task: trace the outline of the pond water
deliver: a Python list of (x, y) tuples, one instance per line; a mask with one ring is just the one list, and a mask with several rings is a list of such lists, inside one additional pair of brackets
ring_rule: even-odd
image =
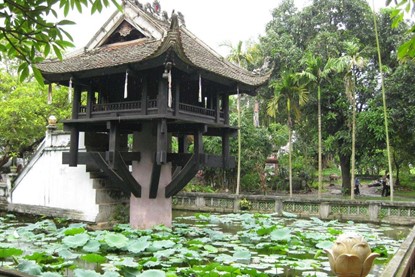
[(410, 231), (408, 227), (332, 221), (322, 221), (317, 218), (299, 219), (288, 213), (281, 217), (269, 214), (195, 214), (175, 212), (173, 228), (158, 226), (151, 230), (133, 230), (126, 224), (117, 225), (113, 231), (97, 230), (89, 230), (87, 225), (82, 223), (68, 223), (58, 227), (55, 221), (47, 219), (37, 219), (36, 221), (23, 223), (10, 214), (0, 217), (0, 265), (38, 276), (54, 277), (63, 276), (95, 277), (138, 276), (261, 276), (332, 276), (327, 256), (322, 249), (329, 248), (339, 234), (353, 231), (364, 237), (374, 251), (381, 253), (381, 257), (377, 258), (369, 276), (378, 276)]

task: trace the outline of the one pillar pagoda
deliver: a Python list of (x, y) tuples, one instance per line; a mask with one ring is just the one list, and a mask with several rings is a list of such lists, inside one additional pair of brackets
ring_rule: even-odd
[[(182, 18), (173, 13), (170, 19), (159, 8), (129, 0), (124, 3), (124, 12), (115, 12), (80, 54), (76, 53), (61, 60), (49, 60), (37, 65), (47, 83), (53, 83), (73, 88), (72, 118), (64, 121), (64, 128), (71, 132), (70, 151), (63, 154), (63, 163), (75, 168), (78, 164), (86, 164), (88, 168), (98, 169), (111, 185), (131, 195), (130, 202), (130, 224), (136, 228), (147, 228), (157, 224), (171, 225), (172, 215), (172, 197), (182, 189), (202, 167), (231, 168), (235, 166), (235, 159), (230, 156), (229, 141), (237, 129), (229, 125), (229, 97), (238, 92), (254, 95), (257, 89), (268, 80), (270, 74), (254, 74), (226, 61), (201, 41), (184, 26)], [(216, 136), (222, 139), (222, 156), (215, 156), (204, 152), (203, 136)], [(79, 133), (84, 131), (86, 152), (79, 152)], [(194, 150), (189, 154), (188, 136), (193, 136)], [(177, 140), (178, 148), (173, 150), (172, 139)]]

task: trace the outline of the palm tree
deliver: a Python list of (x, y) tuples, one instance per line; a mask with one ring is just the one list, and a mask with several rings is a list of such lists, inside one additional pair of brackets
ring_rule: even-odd
[(337, 59), (336, 64), (337, 70), (340, 72), (345, 72), (344, 80), (345, 86), (345, 92), (351, 106), (352, 110), (352, 142), (351, 165), (351, 199), (354, 199), (355, 172), (355, 147), (356, 125), (356, 98), (355, 93), (356, 75), (356, 70), (362, 69), (366, 65), (366, 61), (360, 54), (359, 50), (359, 46), (357, 43), (348, 41), (350, 42), (345, 42), (345, 48), (346, 52), (344, 55)]
[(321, 198), (322, 184), (322, 150), (321, 111), (321, 84), (329, 75), (335, 68), (335, 59), (329, 58), (325, 64), (320, 56), (315, 56), (309, 52), (303, 58), (302, 62), (306, 67), (304, 71), (300, 73), (300, 76), (305, 77), (308, 81), (317, 86), (318, 117), (318, 198)]
[(268, 115), (275, 118), (279, 109), (280, 104), (281, 105), (285, 106), (287, 113), (287, 124), (289, 136), (288, 142), (289, 150), (289, 181), (290, 197), (292, 197), (292, 129), (293, 125), (292, 114), (294, 114), (294, 119), (299, 119), (300, 115), (300, 107), (304, 105), (308, 100), (308, 93), (303, 85), (299, 84), (299, 75), (289, 72), (283, 72), (279, 81), (275, 82), (271, 85), (274, 89), (274, 95), (268, 104), (267, 111)]

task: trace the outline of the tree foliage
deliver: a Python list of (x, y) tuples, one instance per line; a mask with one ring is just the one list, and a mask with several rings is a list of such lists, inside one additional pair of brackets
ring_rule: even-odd
[(16, 155), (20, 157), (27, 151), (31, 152), (44, 136), (49, 116), (54, 115), (59, 119), (65, 118), (69, 117), (70, 105), (67, 101), (67, 91), (55, 87), (53, 93), (54, 99), (51, 105), (47, 105), (48, 89), (34, 81), (20, 83), (15, 76), (9, 74), (0, 70), (0, 134), (1, 132), (0, 141), (0, 166), (8, 160), (10, 156)]
[[(80, 12), (85, 8), (90, 8), (92, 13), (99, 12), (105, 7), (110, 6), (110, 0), (3, 0), (0, 4), (0, 19), (3, 23), (0, 27), (0, 52), (9, 59), (17, 59), (21, 61), (18, 70), (20, 77), (20, 81), (25, 79), (29, 76), (31, 68), (37, 81), (43, 84), (43, 80), (40, 73), (33, 65), (40, 62), (52, 53), (61, 59), (65, 48), (69, 47), (73, 47), (71, 35), (65, 31), (64, 26), (75, 23), (65, 19), (61, 20), (57, 10), (62, 8), (65, 18), (70, 11), (75, 9)], [(116, 0), (111, 0), (113, 4), (120, 8)]]

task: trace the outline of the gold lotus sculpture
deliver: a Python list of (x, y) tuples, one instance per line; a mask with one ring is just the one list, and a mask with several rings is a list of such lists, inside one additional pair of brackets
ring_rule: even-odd
[(371, 250), (368, 244), (360, 235), (353, 233), (348, 233), (337, 236), (338, 237), (331, 249), (324, 249), (328, 254), (331, 269), (336, 276), (343, 277), (364, 277), (369, 273), (375, 258), (380, 255), (377, 253), (371, 253)]

